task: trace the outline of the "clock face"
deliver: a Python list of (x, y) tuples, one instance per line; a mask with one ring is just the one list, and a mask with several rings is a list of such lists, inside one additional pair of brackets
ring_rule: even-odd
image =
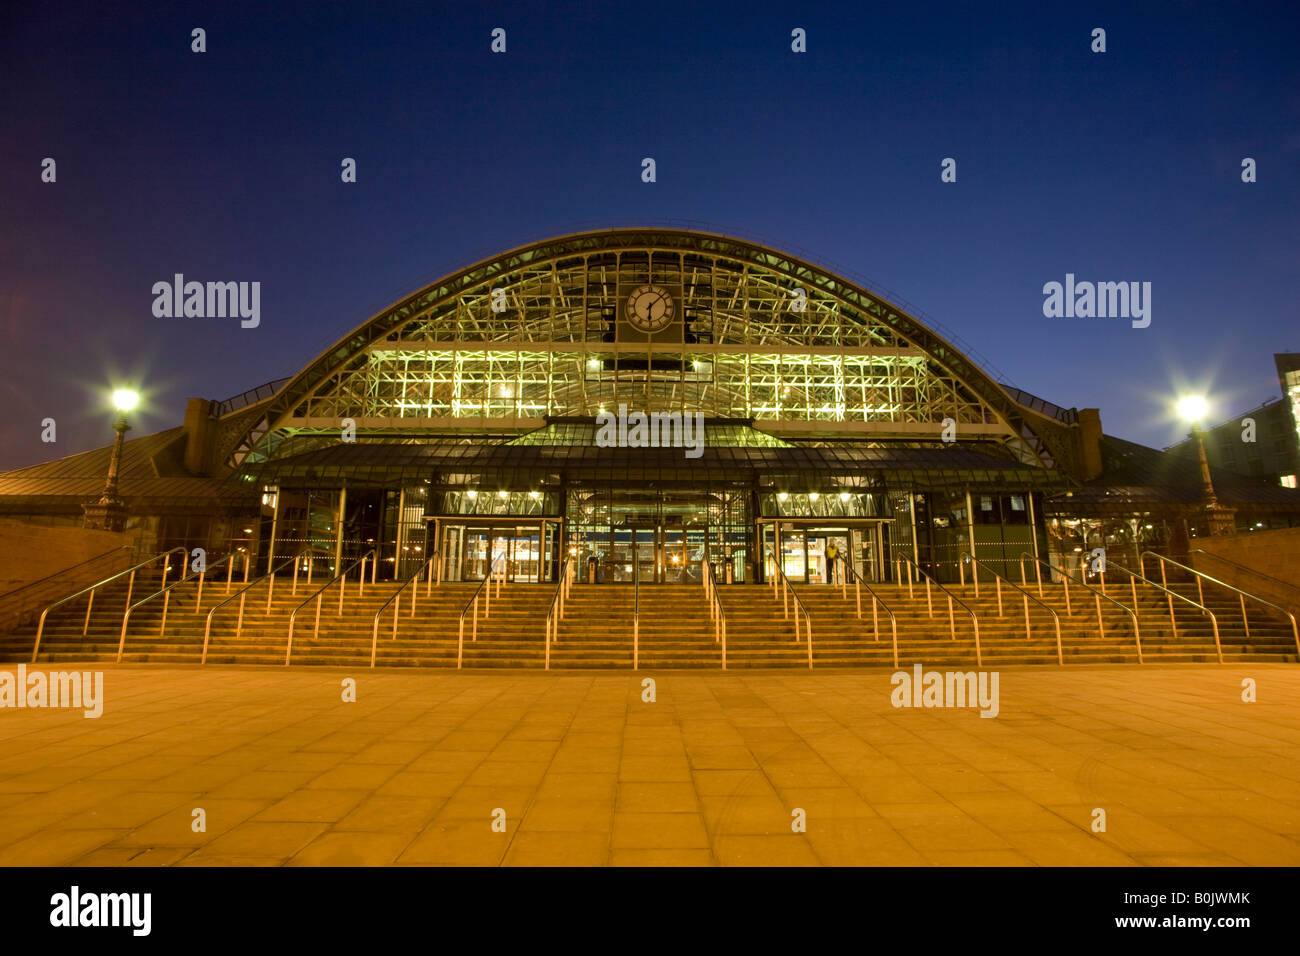
[(673, 321), (675, 308), (673, 300), (667, 291), (661, 287), (653, 285), (645, 285), (634, 290), (629, 296), (626, 303), (626, 317), (630, 324), (641, 331), (649, 333), (658, 332), (666, 327)]

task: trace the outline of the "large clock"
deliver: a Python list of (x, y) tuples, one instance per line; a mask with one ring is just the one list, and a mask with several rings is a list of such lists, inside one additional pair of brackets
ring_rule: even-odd
[(675, 303), (666, 289), (655, 285), (644, 285), (631, 292), (626, 301), (625, 310), (626, 319), (634, 328), (647, 333), (656, 333), (667, 327), (674, 319)]

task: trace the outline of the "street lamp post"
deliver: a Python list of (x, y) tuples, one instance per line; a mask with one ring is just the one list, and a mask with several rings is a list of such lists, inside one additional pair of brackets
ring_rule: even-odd
[(1207, 403), (1200, 396), (1186, 396), (1178, 402), (1178, 412), (1190, 425), (1197, 452), (1201, 486), (1200, 509), (1204, 515), (1210, 536), (1235, 534), (1235, 510), (1219, 503), (1213, 486), (1201, 423), (1207, 411)]
[(113, 426), (116, 434), (103, 493), (98, 500), (83, 505), (84, 527), (115, 532), (124, 530), (128, 511), (126, 504), (118, 495), (118, 475), (125, 434), (130, 428), (127, 419), (127, 412), (134, 408), (138, 402), (138, 394), (132, 390), (120, 389), (113, 392), (113, 401), (120, 414)]

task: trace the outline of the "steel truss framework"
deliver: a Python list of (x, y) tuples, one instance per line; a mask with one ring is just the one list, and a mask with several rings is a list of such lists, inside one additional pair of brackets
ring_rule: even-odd
[[(418, 440), (466, 433), (519, 434), (541, 426), (549, 416), (591, 416), (622, 404), (636, 411), (701, 411), (711, 418), (750, 419), (762, 430), (793, 439), (833, 436), (863, 440), (937, 441), (945, 418), (957, 422), (957, 439), (1000, 440), (1020, 461), (1051, 468), (1054, 458), (1013, 400), (968, 358), (915, 319), (879, 297), (818, 267), (746, 241), (682, 229), (626, 229), (583, 233), (532, 244), (475, 265), (410, 295), (355, 329), (254, 408), (231, 412), (224, 453), (229, 467), (273, 457), (285, 437), (337, 434), (343, 419), (354, 419), (359, 437)], [(646, 283), (680, 289), (685, 340), (672, 344), (614, 341), (623, 291)]]

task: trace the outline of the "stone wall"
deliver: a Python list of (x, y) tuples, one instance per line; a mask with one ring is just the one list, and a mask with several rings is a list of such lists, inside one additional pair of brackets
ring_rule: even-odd
[[(89, 530), (74, 526), (56, 526), (33, 524), (11, 519), (0, 519), (0, 596), (115, 548), (134, 543), (135, 534)], [(107, 562), (100, 562), (90, 568), (89, 573), (93, 574), (107, 566)], [(127, 566), (124, 558), (117, 566)], [(67, 580), (76, 581), (75, 573)]]
[(1246, 566), (1285, 583), (1289, 587), (1238, 571), (1221, 562), (1193, 553), (1191, 563), (1201, 571), (1258, 596), (1290, 608), (1300, 614), (1300, 528), (1288, 528), (1191, 539), (1191, 546)]

